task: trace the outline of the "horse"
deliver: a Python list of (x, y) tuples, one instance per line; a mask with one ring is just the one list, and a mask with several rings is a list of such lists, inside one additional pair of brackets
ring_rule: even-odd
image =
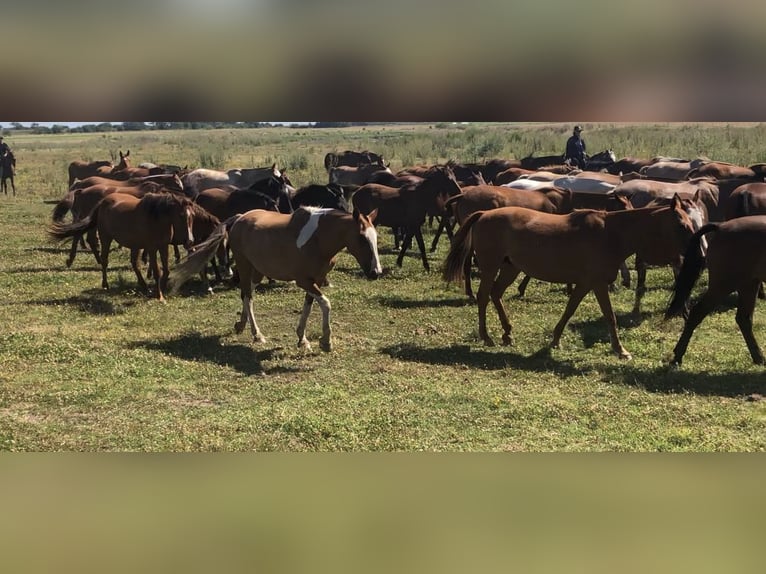
[(358, 167), (364, 165), (378, 165), (386, 168), (387, 166), (382, 155), (372, 152), (366, 150), (361, 152), (348, 150), (337, 154), (331, 152), (326, 154), (324, 161), (325, 168), (328, 173), (332, 167), (345, 166)]
[[(453, 212), (456, 220), (462, 226), (473, 213), (504, 207), (523, 207), (547, 213), (563, 214), (572, 211), (572, 193), (568, 191), (549, 186), (545, 188), (532, 191), (528, 190), (521, 190), (504, 186), (494, 186), (485, 185), (464, 188), (462, 193), (447, 200), (445, 207)], [(465, 294), (471, 300), (475, 300), (471, 284), (471, 257), (465, 259), (464, 276)]]
[(599, 171), (610, 168), (617, 160), (615, 153), (610, 149), (608, 149), (588, 157), (585, 162), (585, 170), (594, 171)]
[(397, 265), (401, 267), (406, 250), (410, 247), (413, 236), (417, 242), (425, 270), (430, 271), (421, 228), (429, 214), (443, 215), (446, 200), (450, 197), (461, 193), (461, 189), (451, 169), (446, 166), (433, 166), (420, 183), (399, 188), (393, 188), (377, 184), (367, 184), (359, 188), (353, 196), (353, 205), (363, 213), (370, 213), (374, 210), (378, 210), (378, 225), (394, 228), (402, 228), (404, 232), (401, 249), (397, 259)]
[[(113, 180), (112, 185), (102, 184), (94, 185), (84, 189), (76, 189), (67, 193), (65, 197), (56, 204), (52, 213), (52, 222), (61, 224), (67, 212), (71, 210), (73, 223), (81, 220), (89, 214), (104, 197), (114, 193), (120, 193), (129, 194), (139, 198), (148, 193), (171, 192), (160, 183), (151, 179), (146, 179), (137, 184), (129, 186)], [(66, 262), (66, 267), (71, 267), (76, 256), (78, 242), (83, 244), (81, 237), (74, 237), (69, 256)], [(96, 228), (88, 231), (89, 244), (95, 244)], [(100, 257), (96, 249), (93, 253), (97, 263), (101, 264)]]
[(107, 160), (103, 160), (88, 162), (77, 160), (70, 162), (68, 168), (68, 188), (72, 186), (76, 179), (81, 180), (93, 176), (102, 176), (111, 171), (114, 166), (112, 161)]
[[(635, 268), (637, 273), (636, 290), (634, 305), (632, 313), (636, 315), (640, 314), (640, 307), (641, 301), (646, 291), (646, 275), (648, 266), (672, 266), (674, 278), (678, 276), (683, 259), (684, 246), (675, 245), (659, 240), (653, 242), (650, 237), (648, 242), (635, 252)], [(688, 216), (692, 224), (692, 230), (696, 232), (708, 223), (707, 210), (698, 191), (692, 199), (676, 197), (680, 200), (680, 206)], [(650, 202), (647, 207), (660, 207), (669, 206), (677, 199), (659, 198)], [(701, 247), (704, 253), (707, 248), (707, 243), (703, 236)]]
[[(766, 216), (757, 215), (738, 218), (722, 223), (711, 223), (704, 226), (693, 236), (685, 253), (684, 262), (675, 285), (673, 295), (665, 314), (666, 319), (683, 313), (687, 316), (682, 333), (673, 351), (672, 365), (680, 366), (694, 330), (711, 311), (721, 304), (726, 296), (735, 291), (738, 295), (736, 322), (744, 338), (754, 364), (764, 364), (764, 356), (753, 334), (753, 317), (759, 285), (766, 280)], [(696, 282), (705, 266), (708, 270), (708, 289), (686, 314), (687, 302)], [(707, 254), (703, 255), (700, 248), (701, 239), (709, 234)]]
[(231, 191), (220, 188), (208, 188), (196, 195), (194, 201), (223, 221), (234, 215), (243, 213), (253, 209), (261, 209), (277, 211), (284, 213), (292, 213), (293, 207), (283, 176), (276, 177), (272, 175), (267, 180), (260, 180), (247, 189), (235, 189)]
[(14, 181), (15, 174), (16, 160), (13, 152), (9, 150), (7, 153), (0, 158), (0, 182), (4, 194), (8, 196), (7, 180), (10, 179), (13, 195), (14, 197), (16, 195), (15, 180)]
[(135, 186), (147, 181), (151, 181), (160, 184), (170, 191), (179, 192), (184, 192), (182, 181), (177, 174), (162, 174), (160, 175), (151, 175), (143, 177), (137, 177), (124, 180), (118, 180), (101, 176), (93, 176), (85, 178), (76, 182), (70, 186), (69, 191), (74, 191), (78, 189), (84, 189), (96, 185), (118, 186), (129, 187)]
[(283, 175), (274, 162), (271, 167), (255, 168), (241, 168), (224, 171), (200, 168), (185, 173), (181, 178), (187, 194), (192, 197), (206, 189), (219, 188), (230, 185), (240, 188), (245, 188), (272, 176), (279, 178)]
[(486, 329), (486, 308), (491, 297), (504, 329), (502, 340), (505, 345), (512, 344), (511, 326), (502, 301), (503, 293), (521, 272), (549, 282), (575, 284), (561, 320), (554, 329), (552, 347), (558, 347), (564, 328), (586, 294), (593, 290), (608, 326), (613, 352), (622, 359), (630, 359), (631, 355), (621, 344), (616, 327), (616, 321), (609, 296), (609, 284), (616, 279), (620, 263), (650, 241), (655, 241), (660, 237), (673, 244), (685, 244), (692, 233), (692, 224), (677, 200), (669, 207), (607, 212), (591, 210), (578, 210), (566, 215), (548, 214), (520, 207), (508, 207), (473, 213), (458, 231), (443, 267), (443, 278), (448, 281), (462, 280), (465, 261), (471, 252), (475, 252), (481, 278), (478, 294), (479, 335), (487, 346), (495, 345)]
[(154, 170), (138, 167), (132, 167), (128, 158), (130, 154), (130, 149), (124, 154), (120, 149), (119, 151), (120, 161), (117, 166), (114, 166), (110, 172), (103, 175), (106, 177), (118, 180), (125, 180), (136, 177), (144, 177), (152, 175), (163, 175), (163, 170), (159, 168)]
[(302, 206), (291, 215), (255, 210), (228, 218), (211, 236), (174, 269), (171, 282), (176, 291), (187, 279), (200, 271), (225, 240), (229, 243), (240, 275), (241, 315), (234, 327), (236, 333), (240, 334), (249, 323), (254, 342), (265, 342), (264, 338), (255, 320), (252, 304), (252, 288), (266, 276), (285, 281), (294, 280), (306, 293), (297, 331), (299, 347), (310, 349), (310, 344), (305, 335), (306, 324), (314, 301), (319, 304), (323, 315), (323, 333), (319, 343), (323, 351), (328, 352), (332, 349), (330, 318), (331, 301), (319, 290), (336, 263), (336, 255), (345, 247), (354, 256), (368, 279), (376, 279), (382, 272), (377, 246), (377, 234), (373, 224), (378, 211), (373, 211), (367, 216), (356, 210), (351, 214), (337, 210)]
[[(188, 249), (193, 243), (193, 209), (189, 199), (177, 195), (165, 193), (150, 193), (141, 198), (120, 192), (110, 194), (100, 201), (90, 215), (80, 221), (69, 224), (52, 223), (48, 230), (48, 236), (56, 242), (70, 237), (78, 238), (92, 229), (97, 229), (100, 242), (100, 254), (102, 274), (102, 289), (108, 289), (107, 272), (110, 244), (114, 241), (131, 249), (131, 264), (141, 288), (147, 292), (147, 286), (138, 266), (138, 260), (141, 250), (148, 251), (151, 271), (156, 279), (158, 300), (163, 301), (169, 273), (168, 264), (168, 247), (174, 237), (181, 240)], [(162, 275), (160, 275), (157, 263), (157, 252), (161, 257)], [(95, 254), (99, 249), (92, 240), (90, 245)]]
[(348, 212), (350, 211), (349, 204), (344, 195), (343, 189), (339, 186), (331, 184), (326, 185), (316, 184), (311, 184), (298, 189), (290, 198), (293, 208), (296, 209), (302, 206), (310, 206), (336, 209)]

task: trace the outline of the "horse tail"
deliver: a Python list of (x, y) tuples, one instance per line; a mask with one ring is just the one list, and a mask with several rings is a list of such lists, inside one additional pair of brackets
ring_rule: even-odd
[(68, 192), (56, 205), (52, 213), (52, 220), (57, 223), (63, 221), (64, 216), (68, 213), (71, 208), (73, 204), (74, 199), (74, 195), (72, 192)]
[(447, 199), (445, 203), (445, 210), (448, 214), (451, 212), (453, 216), (457, 217), (456, 208), (457, 203), (464, 198), (464, 195), (461, 193), (453, 196)]
[(690, 294), (704, 267), (706, 258), (701, 249), (701, 242), (705, 234), (719, 230), (720, 223), (709, 223), (698, 230), (692, 237), (685, 253), (683, 263), (675, 284), (671, 300), (665, 313), (665, 319), (676, 316), (685, 312)]
[(214, 230), (206, 240), (194, 247), (194, 251), (178, 264), (174, 268), (171, 272), (168, 281), (170, 294), (176, 294), (182, 285), (190, 278), (197, 275), (204, 270), (209, 260), (215, 255), (222, 243), (226, 242), (231, 227), (243, 214), (238, 214), (223, 222)]
[(472, 237), (470, 233), (471, 228), (476, 221), (484, 214), (484, 211), (478, 211), (471, 215), (458, 230), (453, 239), (451, 247), (443, 265), (442, 274), (443, 279), (448, 282), (457, 282), (463, 279), (463, 272), (465, 261), (469, 257), (473, 250), (472, 243)]
[(65, 224), (55, 220), (47, 229), (47, 234), (50, 239), (55, 242), (63, 240), (70, 237), (83, 235), (86, 232), (96, 227), (98, 222), (98, 213), (101, 202), (93, 209), (90, 215), (79, 221), (68, 224)]

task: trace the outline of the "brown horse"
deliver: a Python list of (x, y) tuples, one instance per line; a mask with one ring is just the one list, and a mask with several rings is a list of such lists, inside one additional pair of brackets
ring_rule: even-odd
[[(117, 192), (106, 196), (93, 210), (89, 216), (78, 222), (69, 224), (52, 224), (48, 230), (49, 236), (57, 241), (70, 237), (78, 238), (92, 229), (97, 229), (99, 234), (102, 274), (102, 288), (108, 289), (107, 272), (109, 253), (112, 241), (129, 248), (131, 252), (131, 264), (142, 290), (146, 291), (147, 287), (137, 263), (141, 250), (148, 251), (152, 275), (156, 278), (158, 299), (164, 301), (163, 291), (166, 287), (168, 275), (168, 247), (175, 238), (190, 248), (193, 242), (193, 208), (190, 200), (177, 195), (164, 193), (150, 193), (139, 199), (133, 195)], [(162, 265), (162, 275), (160, 275), (156, 259), (158, 251)], [(91, 241), (91, 247), (95, 253), (99, 248)]]
[(0, 157), (0, 184), (5, 195), (8, 195), (7, 179), (10, 180), (14, 197), (16, 195), (15, 180), (15, 174), (16, 160), (13, 152), (9, 150), (6, 154)]
[(354, 207), (363, 213), (370, 213), (374, 210), (378, 210), (378, 225), (394, 228), (403, 228), (404, 237), (396, 265), (401, 267), (404, 256), (414, 237), (418, 244), (424, 268), (430, 270), (421, 228), (427, 216), (431, 214), (438, 215), (444, 213), (444, 207), (448, 198), (461, 193), (461, 189), (451, 169), (446, 166), (433, 166), (426, 174), (421, 182), (399, 188), (393, 188), (377, 184), (368, 184), (361, 187), (354, 193), (353, 200)]
[(503, 344), (512, 344), (511, 326), (502, 301), (503, 293), (521, 271), (544, 281), (575, 284), (562, 318), (554, 329), (552, 347), (558, 347), (564, 328), (586, 294), (593, 290), (609, 327), (612, 349), (620, 358), (631, 359), (630, 353), (622, 346), (617, 333), (616, 321), (609, 296), (609, 284), (615, 280), (621, 263), (648, 242), (648, 238), (663, 237), (671, 244), (684, 244), (692, 233), (691, 222), (676, 200), (670, 208), (650, 208), (612, 212), (578, 210), (566, 215), (549, 214), (518, 207), (508, 207), (474, 213), (460, 228), (445, 262), (443, 276), (447, 281), (457, 281), (463, 278), (464, 261), (474, 250), (481, 276), (478, 294), (479, 334), (486, 345), (494, 345), (486, 329), (486, 308), (491, 297), (504, 329)]
[[(541, 212), (561, 214), (569, 212), (573, 209), (571, 192), (553, 187), (539, 190), (523, 190), (504, 187), (483, 185), (464, 188), (462, 194), (450, 198), (446, 203), (446, 208), (452, 210), (459, 224), (463, 225), (472, 214), (478, 211), (484, 211), (504, 207), (523, 207)], [(471, 256), (465, 259), (464, 276), (465, 293), (472, 301), (474, 297), (471, 282)], [(528, 282), (525, 277), (524, 288)]]
[[(651, 238), (635, 252), (635, 266), (637, 274), (636, 291), (633, 312), (637, 316), (640, 312), (641, 301), (646, 291), (646, 283), (647, 267), (652, 266), (672, 266), (674, 278), (678, 276), (683, 260), (685, 246), (664, 241), (661, 237)], [(678, 199), (680, 200), (680, 206), (688, 216), (692, 224), (692, 228), (695, 233), (709, 222), (706, 207), (698, 193), (691, 199), (685, 198), (659, 198), (652, 201), (647, 207), (660, 207), (669, 206)], [(702, 243), (703, 254), (707, 248), (707, 242), (703, 237)]]
[(125, 186), (135, 186), (148, 181), (154, 182), (162, 185), (170, 191), (183, 192), (184, 190), (183, 184), (178, 174), (162, 174), (158, 175), (151, 175), (143, 177), (138, 177), (122, 180), (100, 176), (92, 176), (75, 182), (68, 190), (73, 191), (79, 189), (84, 189), (96, 185)]
[(283, 214), (260, 210), (254, 210), (233, 217), (224, 222), (207, 241), (198, 246), (196, 251), (174, 269), (172, 280), (174, 290), (202, 269), (224, 241), (228, 240), (239, 272), (242, 307), (240, 319), (235, 325), (235, 331), (240, 334), (249, 323), (254, 342), (265, 341), (256, 323), (252, 306), (252, 287), (266, 276), (285, 281), (295, 280), (296, 284), (307, 292), (297, 331), (299, 347), (311, 348), (305, 334), (306, 323), (315, 299), (323, 312), (323, 334), (319, 344), (324, 351), (330, 351), (332, 347), (330, 320), (330, 301), (319, 289), (334, 266), (338, 252), (345, 247), (356, 259), (368, 278), (375, 279), (382, 273), (377, 248), (377, 234), (373, 225), (377, 212), (373, 212), (366, 216), (355, 210), (353, 214), (333, 209), (301, 207), (292, 214)]
[[(128, 186), (112, 181), (113, 185), (96, 185), (83, 189), (78, 189), (68, 192), (66, 196), (55, 205), (52, 215), (53, 223), (61, 223), (67, 212), (71, 210), (73, 223), (79, 221), (88, 216), (103, 198), (114, 193), (128, 194), (140, 198), (149, 193), (160, 193), (169, 192), (169, 190), (153, 180), (147, 179), (136, 185)], [(78, 242), (81, 242), (81, 237), (74, 237), (69, 257), (66, 262), (66, 267), (71, 267), (76, 256)], [(89, 244), (94, 244), (96, 236), (96, 227), (88, 231)], [(97, 249), (94, 253), (97, 263), (101, 264)]]
[(87, 162), (76, 160), (70, 163), (68, 167), (68, 187), (71, 187), (75, 180), (80, 180), (94, 176), (103, 176), (111, 171), (114, 166), (111, 161), (105, 160)]
[[(673, 296), (666, 312), (666, 318), (684, 313), (692, 290), (704, 267), (707, 266), (709, 277), (707, 290), (689, 312), (680, 338), (674, 349), (673, 364), (680, 366), (694, 330), (711, 311), (721, 304), (726, 296), (735, 291), (738, 295), (736, 322), (744, 338), (754, 363), (764, 365), (764, 356), (753, 334), (753, 317), (759, 285), (766, 279), (766, 216), (748, 216), (721, 223), (711, 223), (699, 230), (692, 238), (686, 252), (683, 265), (676, 283)], [(700, 247), (701, 239), (709, 233), (707, 256), (702, 255)]]

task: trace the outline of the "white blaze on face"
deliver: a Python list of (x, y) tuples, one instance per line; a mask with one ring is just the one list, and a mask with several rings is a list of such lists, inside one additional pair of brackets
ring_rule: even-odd
[[(696, 207), (687, 209), (687, 214), (692, 222), (694, 232), (698, 231), (704, 224), (703, 216), (701, 208)], [(703, 236), (700, 243), (703, 255), (706, 254), (708, 246), (707, 240), (705, 236)]]
[(303, 247), (311, 238), (317, 230), (319, 223), (319, 218), (323, 215), (333, 210), (332, 209), (326, 208), (304, 208), (310, 212), (310, 217), (299, 233), (296, 244), (299, 249)]
[(370, 246), (373, 256), (372, 269), (376, 274), (381, 275), (382, 273), (382, 267), (379, 258), (377, 243), (377, 234), (376, 230), (372, 225), (366, 229), (364, 234), (370, 244)]

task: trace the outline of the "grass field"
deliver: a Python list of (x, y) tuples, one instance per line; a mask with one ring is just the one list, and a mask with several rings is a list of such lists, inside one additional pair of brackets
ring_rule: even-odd
[[(72, 159), (106, 159), (130, 148), (133, 164), (148, 161), (210, 167), (259, 166), (278, 162), (297, 186), (327, 180), (322, 161), (326, 151), (373, 149), (391, 160), (392, 168), (453, 158), (466, 161), (561, 151), (570, 125), (434, 125), (326, 129), (276, 129), (5, 136), (18, 158), (17, 197), (0, 196), (0, 284), (2, 288), (0, 348), (0, 450), (210, 451), (214, 450), (581, 451), (760, 451), (766, 447), (766, 402), (748, 400), (754, 393), (766, 395), (766, 372), (753, 364), (734, 322), (733, 301), (698, 328), (680, 371), (664, 366), (681, 330), (682, 320), (662, 321), (672, 279), (670, 269), (651, 269), (641, 317), (630, 317), (634, 291), (622, 288), (612, 296), (622, 340), (635, 359), (625, 364), (611, 354), (607, 331), (593, 295), (587, 296), (565, 332), (562, 349), (547, 351), (547, 344), (567, 300), (562, 286), (532, 282), (525, 300), (506, 298), (515, 333), (516, 347), (484, 348), (477, 339), (477, 313), (456, 285), (446, 286), (437, 272), (425, 273), (415, 252), (397, 269), (389, 230), (382, 230), (379, 242), (386, 275), (375, 283), (364, 280), (350, 255), (342, 253), (326, 293), (333, 305), (334, 352), (319, 352), (320, 314), (314, 309), (307, 332), (315, 351), (299, 351), (295, 331), (304, 295), (294, 284), (263, 286), (255, 295), (255, 314), (268, 342), (259, 346), (232, 331), (241, 306), (237, 290), (221, 286), (210, 297), (193, 281), (164, 305), (139, 293), (124, 248), (110, 258), (110, 292), (100, 290), (100, 274), (92, 257), (81, 252), (71, 269), (64, 268), (66, 246), (48, 244), (44, 232), (52, 207), (42, 200), (60, 198), (66, 190), (66, 167)], [(585, 124), (584, 136), (592, 153), (611, 146), (618, 156), (699, 155), (745, 164), (766, 161), (766, 125), (657, 125)], [(755, 333), (765, 345), (763, 308), (756, 308)], [(447, 253), (446, 241), (429, 258), (437, 270)], [(490, 333), (500, 335), (496, 314), (489, 314)]]

